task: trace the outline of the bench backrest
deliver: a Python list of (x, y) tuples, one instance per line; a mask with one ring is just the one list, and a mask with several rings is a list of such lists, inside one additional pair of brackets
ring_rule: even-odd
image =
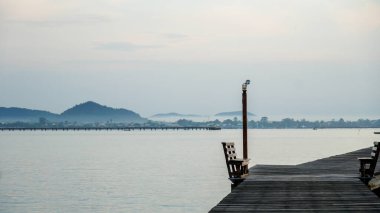
[(371, 158), (373, 159), (372, 163), (370, 165), (370, 169), (368, 169), (372, 172), (370, 173), (374, 173), (375, 168), (379, 157), (380, 151), (380, 142), (374, 142), (374, 146), (373, 146), (371, 154)]
[(236, 159), (237, 154), (236, 153), (235, 146), (234, 148), (234, 143), (232, 142), (222, 142), (224, 152), (226, 161), (227, 161), (231, 160)]
[(227, 168), (230, 179), (231, 178), (233, 177), (233, 173), (235, 172), (236, 168), (228, 163), (231, 160), (236, 159), (236, 151), (233, 142), (222, 142), (222, 144), (224, 152), (226, 163)]

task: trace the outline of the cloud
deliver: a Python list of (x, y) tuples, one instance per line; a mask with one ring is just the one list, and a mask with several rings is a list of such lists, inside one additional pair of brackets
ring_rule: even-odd
[(104, 50), (123, 51), (135, 51), (140, 49), (144, 49), (157, 48), (162, 47), (158, 45), (144, 45), (136, 44), (128, 42), (106, 42), (108, 43), (104, 43), (96, 44), (95, 47), (97, 49)]
[(340, 28), (348, 32), (367, 33), (371, 32), (376, 31), (380, 28), (380, 6), (379, 2), (375, 2), (367, 1), (366, 3), (353, 7), (339, 8), (339, 10), (336, 10), (334, 18)]
[(107, 7), (108, 4), (102, 3), (93, 3), (87, 0), (81, 1), (69, 0), (63, 1), (41, 0), (35, 0), (31, 1), (27, 0), (20, 0), (4, 1), (0, 0), (0, 20), (6, 24), (19, 24), (32, 26), (49, 27), (57, 27), (69, 25), (84, 25), (109, 22), (114, 13), (108, 12)]
[(176, 40), (180, 40), (187, 39), (189, 36), (185, 34), (175, 33), (167, 33), (163, 34), (164, 37), (168, 39)]
[(50, 17), (37, 19), (26, 20), (20, 19), (8, 19), (7, 21), (12, 23), (30, 25), (44, 27), (59, 27), (69, 25), (86, 25), (107, 22), (112, 21), (109, 17), (101, 15), (85, 14), (82, 14), (78, 15), (70, 15), (54, 17)]

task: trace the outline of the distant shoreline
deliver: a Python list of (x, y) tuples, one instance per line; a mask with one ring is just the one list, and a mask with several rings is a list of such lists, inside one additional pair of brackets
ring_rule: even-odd
[(209, 127), (196, 126), (192, 127), (78, 127), (56, 128), (49, 127), (37, 128), (39, 127), (33, 128), (0, 128), (0, 131), (116, 131), (114, 130), (121, 131), (143, 130), (197, 130), (221, 130), (221, 128), (219, 127)]
[[(157, 130), (161, 131), (176, 130), (176, 131), (181, 130), (189, 131), (204, 130), (208, 131), (223, 130), (238, 130), (242, 128), (231, 128), (209, 127), (205, 127), (197, 126), (199, 127), (194, 126), (194, 127), (122, 127), (117, 128), (117, 127), (112, 128), (102, 127), (96, 127), (92, 128), (86, 127), (59, 128), (0, 128), (0, 132), (12, 132), (16, 131), (18, 132), (33, 131), (54, 132), (61, 131), (59, 132), (72, 131), (129, 131), (157, 131)], [(321, 130), (344, 129), (378, 129), (380, 128), (365, 127), (361, 127), (357, 128), (353, 127), (346, 127), (344, 128), (322, 128), (318, 129), (312, 128), (250, 128), (248, 129), (265, 130)], [(374, 131), (374, 134), (380, 134), (380, 131)]]

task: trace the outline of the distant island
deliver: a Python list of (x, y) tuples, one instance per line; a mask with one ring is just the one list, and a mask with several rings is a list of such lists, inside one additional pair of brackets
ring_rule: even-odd
[(74, 121), (87, 123), (96, 122), (123, 122), (138, 123), (142, 123), (147, 122), (147, 119), (143, 118), (138, 114), (130, 110), (120, 108), (118, 109), (105, 106), (99, 104), (91, 101), (90, 101), (77, 105), (65, 111), (60, 115), (63, 120), (70, 121)]
[(202, 115), (192, 114), (183, 114), (172, 112), (170, 113), (162, 113), (156, 114), (150, 117), (155, 118), (165, 118), (182, 117), (202, 117)]
[[(241, 111), (228, 112), (224, 112), (216, 114), (214, 120), (202, 121), (192, 121), (202, 115), (191, 114), (167, 113), (156, 114), (150, 118), (173, 118), (172, 121), (163, 121), (147, 119), (142, 117), (137, 113), (127, 109), (109, 107), (92, 101), (87, 102), (76, 105), (66, 110), (60, 114), (52, 113), (47, 111), (13, 107), (0, 107), (0, 128), (35, 128), (96, 127), (168, 127), (194, 127), (198, 126), (207, 127), (219, 127), (225, 129), (238, 129), (242, 128), (241, 115)], [(279, 121), (272, 121), (267, 117), (263, 117), (257, 121), (249, 118), (255, 115), (249, 112), (248, 128), (269, 129), (294, 129), (307, 128), (312, 129), (335, 128), (380, 128), (380, 120), (359, 119), (356, 121), (346, 121), (342, 118), (337, 120), (323, 121), (308, 121), (304, 119), (300, 120), (295, 120), (291, 118), (286, 118)]]
[(38, 110), (34, 110), (23, 108), (12, 107), (8, 108), (4, 107), (0, 107), (0, 122), (17, 122), (15, 121), (24, 122), (28, 122), (37, 121), (40, 117), (46, 118), (52, 120), (57, 120), (58, 116), (60, 115), (56, 114), (46, 111)]
[(65, 110), (62, 114), (57, 114), (46, 111), (36, 110), (21, 108), (12, 107), (10, 108), (0, 107), (0, 122), (34, 122), (44, 120), (55, 122), (70, 122), (89, 123), (93, 123), (114, 122), (137, 123), (142, 123), (147, 122), (147, 119), (143, 118), (138, 114), (130, 110), (124, 109), (118, 109), (109, 107), (96, 103), (92, 101), (87, 101), (87, 102), (73, 106), (72, 108)]
[[(214, 116), (219, 117), (232, 117), (230, 116), (237, 117), (241, 117), (242, 115), (242, 111), (233, 111), (231, 112), (223, 112), (215, 114)], [(247, 112), (247, 115), (250, 116), (256, 116), (253, 113), (249, 112)]]

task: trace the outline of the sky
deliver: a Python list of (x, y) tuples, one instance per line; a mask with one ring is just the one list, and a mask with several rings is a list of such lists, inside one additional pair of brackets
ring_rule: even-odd
[(256, 114), (258, 120), (262, 115), (276, 120), (288, 117), (312, 119), (322, 119), (343, 118), (347, 120), (361, 118), (380, 119), (380, 0), (239, 0), (235, 1), (215, 0), (170, 1), (158, 0), (0, 0), (0, 106), (8, 107), (12, 106), (46, 110), (59, 113), (72, 106), (90, 100), (109, 106), (134, 110), (144, 116), (168, 112), (209, 115), (225, 111), (235, 111), (241, 109), (241, 84), (248, 78), (252, 83), (248, 89), (248, 110)]

